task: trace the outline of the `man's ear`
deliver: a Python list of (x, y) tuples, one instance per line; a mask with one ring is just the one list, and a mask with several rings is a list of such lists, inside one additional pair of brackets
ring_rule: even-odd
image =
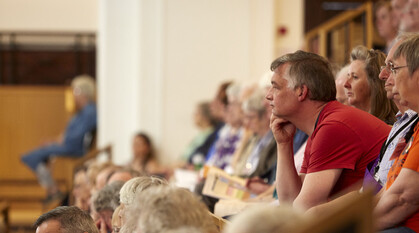
[(298, 101), (300, 101), (300, 102), (306, 99), (307, 97), (308, 99), (308, 93), (309, 91), (306, 85), (301, 85), (303, 86), (298, 87), (296, 91), (297, 95)]

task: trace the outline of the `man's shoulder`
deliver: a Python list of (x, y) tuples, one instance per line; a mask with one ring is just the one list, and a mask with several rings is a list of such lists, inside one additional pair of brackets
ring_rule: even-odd
[(377, 126), (387, 126), (384, 122), (370, 114), (366, 112), (356, 108), (338, 103), (338, 104), (332, 102), (325, 107), (324, 112), (322, 118), (322, 123), (333, 124), (352, 126), (358, 126), (356, 125), (362, 126), (366, 125)]

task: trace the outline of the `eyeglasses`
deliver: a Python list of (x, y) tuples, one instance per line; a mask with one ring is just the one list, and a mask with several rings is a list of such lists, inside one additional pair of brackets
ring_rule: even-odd
[(394, 67), (394, 65), (390, 62), (385, 65), (387, 66), (382, 66), (380, 67), (380, 71), (387, 70), (387, 71), (391, 71), (393, 75), (395, 75), (397, 70), (401, 68), (408, 67), (407, 65), (403, 66)]
[(395, 67), (391, 66), (390, 69), (393, 74), (394, 75), (395, 75), (397, 70), (403, 68), (408, 67), (406, 64), (405, 66), (401, 66)]

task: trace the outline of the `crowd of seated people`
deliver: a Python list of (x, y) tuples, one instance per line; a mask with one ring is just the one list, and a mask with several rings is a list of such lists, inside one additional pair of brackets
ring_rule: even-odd
[[(388, 36), (386, 55), (379, 51), (360, 46), (353, 48), (349, 63), (336, 74), (332, 71), (330, 62), (316, 54), (300, 51), (283, 55), (272, 62), (268, 80), (252, 84), (229, 81), (221, 84), (213, 100), (198, 104), (194, 120), (201, 131), (185, 149), (178, 164), (173, 167), (162, 166), (154, 153), (150, 137), (142, 132), (133, 137), (133, 159), (127, 166), (118, 166), (110, 162), (89, 161), (75, 172), (73, 194), (75, 207), (59, 207), (41, 216), (36, 223), (37, 232), (47, 232), (47, 227), (59, 227), (75, 232), (220, 232), (210, 214), (219, 200), (201, 193), (206, 179), (198, 180), (195, 192), (171, 185), (173, 169), (199, 170), (204, 166), (213, 166), (231, 175), (247, 179), (246, 188), (253, 193), (270, 197), (274, 202), (247, 209), (230, 218), (224, 232), (291, 232), (294, 227), (303, 223), (305, 219), (323, 215), (352, 196), (366, 190), (373, 190), (376, 203), (371, 211), (376, 221), (375, 230), (386, 233), (401, 232), (419, 232), (419, 159), (418, 128), (419, 90), (419, 27), (418, 0), (395, 0), (380, 4), (376, 7), (377, 27), (384, 27), (380, 21), (391, 15), (391, 27), (404, 31), (397, 36)], [(68, 219), (74, 219), (78, 224), (68, 224)], [(252, 202), (262, 202), (258, 195)]]

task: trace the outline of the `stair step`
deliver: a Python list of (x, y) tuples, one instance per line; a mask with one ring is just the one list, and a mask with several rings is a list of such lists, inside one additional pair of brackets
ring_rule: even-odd
[[(44, 199), (47, 195), (45, 190), (36, 182), (28, 181), (18, 181), (14, 182), (10, 181), (0, 181), (0, 199), (7, 200), (11, 202), (18, 201), (38, 201)], [(59, 183), (60, 190), (65, 191), (65, 184)]]
[[(45, 205), (41, 202), (46, 196), (46, 191), (34, 180), (0, 180), (0, 200), (4, 200), (8, 202), (10, 207), (9, 210), (9, 219), (11, 227), (31, 227), (38, 217), (42, 214), (60, 205), (60, 200), (54, 201)], [(60, 190), (65, 190), (65, 184), (59, 181)]]

